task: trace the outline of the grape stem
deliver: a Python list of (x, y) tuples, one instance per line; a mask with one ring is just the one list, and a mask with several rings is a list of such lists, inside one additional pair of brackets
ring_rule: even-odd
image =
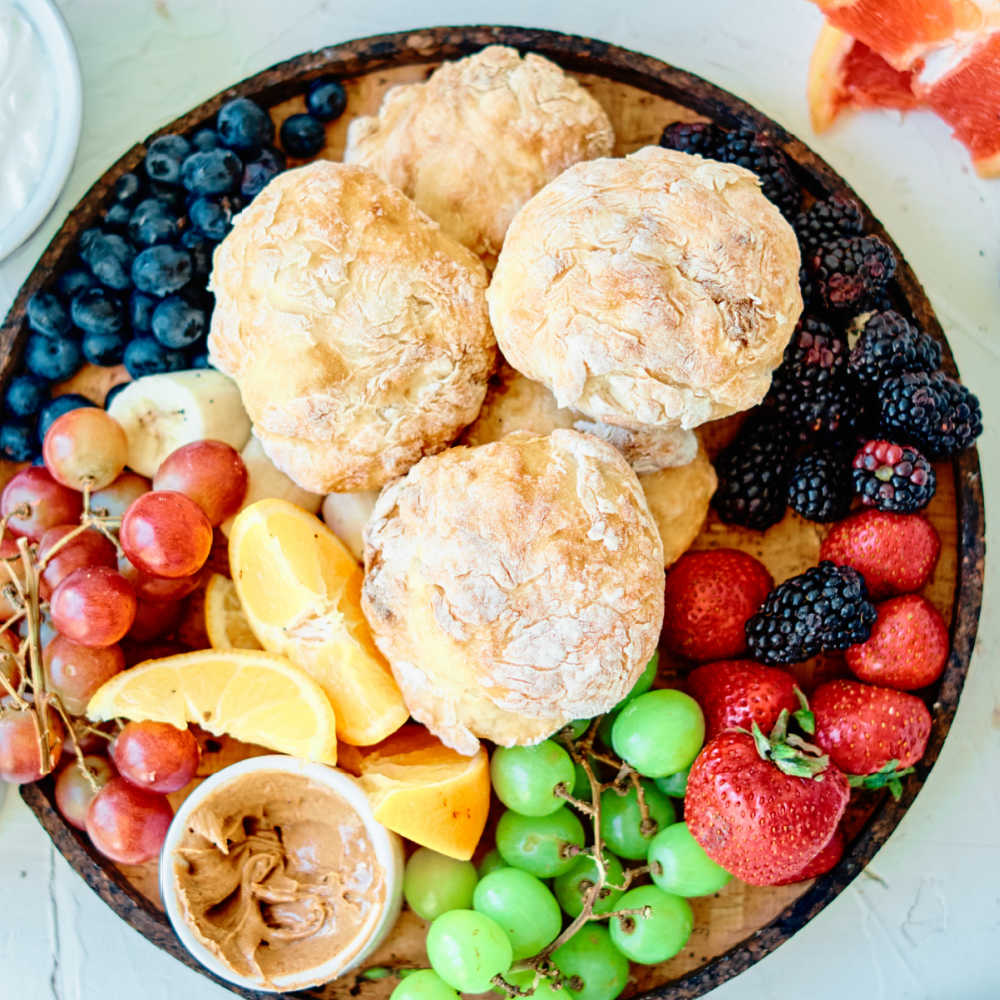
[(41, 652), (39, 600), (39, 576), (37, 567), (33, 562), (28, 540), (22, 537), (16, 541), (24, 571), (27, 591), (25, 605), (28, 633), (27, 665), (34, 697), (34, 720), (39, 743), (39, 750), (42, 773), (47, 774), (52, 770), (51, 748), (48, 715), (49, 698)]
[(50, 702), (61, 718), (64, 724), (76, 758), (76, 763), (81, 772), (88, 782), (92, 790), (95, 794), (101, 789), (86, 763), (75, 729), (66, 711), (57, 696), (52, 696)]

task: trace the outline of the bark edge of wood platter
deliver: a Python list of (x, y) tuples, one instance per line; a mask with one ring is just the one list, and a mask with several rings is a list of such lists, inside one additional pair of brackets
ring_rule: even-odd
[[(805, 192), (817, 196), (841, 192), (862, 201), (832, 169), (798, 139), (740, 99), (698, 77), (653, 58), (589, 38), (516, 27), (472, 26), (431, 28), (365, 38), (304, 54), (263, 71), (224, 91), (153, 134), (190, 130), (208, 122), (224, 102), (238, 95), (250, 96), (269, 108), (277, 121), (301, 109), (305, 86), (312, 78), (329, 73), (343, 79), (350, 97), (346, 114), (329, 128), (324, 156), (339, 158), (349, 119), (375, 109), (389, 85), (423, 78), (437, 64), (497, 43), (544, 55), (576, 74), (607, 110), (618, 133), (616, 156), (656, 141), (663, 126), (673, 120), (708, 119), (729, 126), (741, 121), (770, 131), (793, 161)], [(827, 875), (803, 885), (761, 890), (734, 884), (717, 896), (694, 901), (697, 928), (687, 948), (668, 964), (638, 969), (624, 996), (686, 1000), (703, 995), (767, 955), (825, 907), (862, 871), (905, 814), (936, 760), (954, 717), (975, 641), (983, 587), (985, 544), (984, 507), (978, 453), (972, 448), (950, 463), (938, 463), (939, 493), (928, 512), (943, 540), (942, 558), (927, 594), (951, 622), (951, 654), (944, 674), (932, 692), (933, 727), (927, 752), (896, 803), (885, 793), (855, 818), (855, 831), (842, 862)], [(84, 835), (66, 823), (55, 810), (51, 779), (22, 788), (21, 794), (59, 850), (92, 889), (127, 923), (175, 958), (240, 996), (262, 1000), (275, 994), (247, 991), (218, 979), (194, 961), (176, 938), (158, 903), (138, 887), (155, 892), (154, 870), (121, 870), (99, 856)], [(25, 311), (28, 298), (71, 259), (78, 234), (97, 221), (101, 207), (116, 178), (139, 165), (147, 146), (142, 142), (123, 155), (90, 189), (60, 229), (22, 287), (0, 330), (0, 385), (10, 377), (27, 337)], [(739, 545), (765, 559), (779, 580), (814, 562), (821, 531), (791, 514), (773, 532), (780, 543), (768, 544), (760, 535), (727, 527), (711, 518), (695, 546)], [(898, 254), (896, 290), (920, 326), (941, 341), (946, 372), (958, 374), (944, 335), (918, 280), (880, 224), (865, 207), (867, 229), (883, 237)], [(409, 912), (369, 965), (422, 959), (423, 925)], [(363, 982), (350, 974), (330, 984), (295, 996), (384, 1000), (395, 981)], [(208, 770), (232, 761), (225, 746)], [(778, 554), (791, 543), (793, 558)]]

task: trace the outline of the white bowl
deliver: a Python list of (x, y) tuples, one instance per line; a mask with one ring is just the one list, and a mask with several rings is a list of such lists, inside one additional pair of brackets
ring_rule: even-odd
[(4, 259), (27, 239), (37, 228), (57, 201), (71, 170), (79, 142), (82, 118), (82, 90), (80, 69), (73, 41), (61, 15), (50, 0), (14, 0), (14, 5), (34, 27), (46, 57), (46, 65), (39, 67), (39, 71), (51, 74), (56, 100), (56, 111), (53, 137), (44, 168), (36, 180), (27, 204), (0, 232), (0, 260)]
[[(206, 780), (193, 791), (179, 808), (168, 831), (160, 856), (160, 890), (166, 912), (178, 937), (194, 958), (220, 978), (245, 988), (268, 992), (294, 991), (326, 983), (358, 965), (380, 945), (396, 922), (401, 910), (404, 857), (400, 839), (376, 821), (366, 796), (360, 786), (351, 776), (328, 766), (281, 755), (269, 755), (248, 759), (223, 769)], [(358, 951), (346, 961), (341, 954), (314, 968), (274, 978), (269, 985), (256, 978), (239, 975), (218, 959), (193, 933), (181, 910), (176, 891), (176, 879), (172, 858), (187, 829), (187, 822), (192, 812), (217, 790), (235, 779), (257, 772), (278, 772), (302, 776), (326, 787), (345, 800), (360, 816), (374, 849), (376, 861), (384, 870), (386, 882), (385, 905)]]

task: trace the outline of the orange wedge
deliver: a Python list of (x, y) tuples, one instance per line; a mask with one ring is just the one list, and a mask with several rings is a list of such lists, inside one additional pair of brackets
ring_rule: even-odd
[(145, 662), (118, 674), (97, 690), (88, 704), (87, 715), (96, 722), (119, 718), (159, 721), (183, 728), (193, 722), (214, 735), (224, 735), (305, 759), (333, 765), (337, 760), (336, 719), (325, 693), (310, 676), (281, 657), (267, 652), (236, 650), (203, 650)]
[(213, 574), (205, 588), (204, 609), (205, 630), (211, 646), (216, 649), (262, 649), (243, 610), (235, 585), (230, 579), (220, 574)]
[(388, 739), (350, 762), (360, 773), (360, 781), (370, 800), (376, 819), (389, 829), (414, 842), (456, 859), (467, 860), (472, 857), (484, 829), (490, 805), (490, 780), (487, 753), (482, 747), (472, 758), (462, 755), (447, 747), (421, 726), (410, 723)]
[(318, 518), (285, 500), (266, 498), (244, 509), (236, 518), (230, 532), (230, 562), (239, 599), (253, 631), (264, 648), (283, 655), (311, 675), (326, 692), (336, 712), (339, 739), (347, 743), (364, 746), (375, 744), (397, 730), (410, 716), (389, 667), (374, 644), (360, 605), (363, 572), (347, 549)]

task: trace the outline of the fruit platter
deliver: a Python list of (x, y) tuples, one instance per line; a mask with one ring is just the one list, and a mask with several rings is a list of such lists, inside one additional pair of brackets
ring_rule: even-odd
[(868, 206), (804, 144), (741, 100), (688, 73), (600, 41), (525, 28), (461, 27), (404, 32), (335, 45), (277, 65), (217, 95), (123, 155), (75, 208), (27, 280), (1, 329), (0, 777), (14, 784), (67, 861), (116, 913), (160, 948), (240, 996), (453, 1000), (460, 994), (576, 1000), (701, 996), (785, 942), (862, 872), (916, 797), (950, 730), (975, 640), (983, 582), (984, 520), (976, 442), (983, 419), (917, 279)]

